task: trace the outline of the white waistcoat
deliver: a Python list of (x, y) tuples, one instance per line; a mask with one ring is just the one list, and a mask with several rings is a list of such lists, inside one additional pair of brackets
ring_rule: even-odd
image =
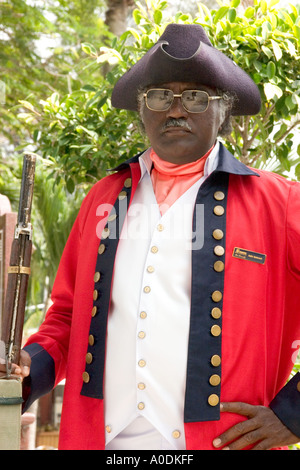
[[(191, 255), (192, 221), (195, 199), (203, 177), (188, 190), (161, 216), (156, 201), (149, 173), (145, 172), (138, 186), (124, 223), (116, 255), (111, 304), (108, 320), (107, 346), (105, 372), (105, 397), (106, 445), (119, 434), (126, 436), (124, 430), (133, 428), (132, 436), (139, 433), (142, 417), (147, 421), (143, 423), (147, 435), (152, 430), (161, 436), (169, 449), (185, 449), (184, 425), (183, 420), (190, 310), (191, 270)], [(154, 448), (143, 444), (143, 440), (135, 440), (132, 449)]]

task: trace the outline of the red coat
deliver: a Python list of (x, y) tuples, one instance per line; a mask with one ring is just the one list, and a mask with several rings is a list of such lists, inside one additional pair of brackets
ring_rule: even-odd
[[(299, 413), (300, 409), (299, 374), (290, 382), (289, 393), (278, 393), (288, 380), (300, 341), (300, 318), (298, 306), (300, 302), (300, 185), (268, 172), (257, 170), (253, 171), (236, 160), (221, 146), (219, 167), (200, 188), (197, 202), (204, 205), (205, 221), (204, 247), (193, 254), (192, 304), (185, 414), (186, 449), (212, 449), (212, 440), (242, 418), (233, 414), (219, 412), (218, 401), (241, 401), (256, 405), (269, 405), (276, 395), (274, 410), (300, 436)], [(119, 171), (98, 182), (85, 198), (63, 254), (52, 294), (53, 303), (40, 330), (28, 342), (32, 357), (31, 400), (38, 397), (35, 375), (39, 376), (38, 383), (43, 385), (43, 393), (66, 377), (64, 401), (61, 423), (60, 449), (103, 449), (105, 441), (105, 426), (103, 414), (103, 373), (105, 354), (106, 313), (101, 308), (109, 309), (110, 283), (103, 289), (99, 283), (100, 301), (93, 299), (93, 291), (98, 288), (94, 280), (96, 264), (101, 266), (102, 259), (98, 252), (100, 234), (107, 223), (107, 216), (99, 216), (99, 206), (105, 203), (113, 206), (120, 192), (126, 190), (133, 195), (140, 177), (140, 169), (136, 157), (127, 165), (122, 165)], [(107, 259), (103, 266), (108, 273), (104, 278), (108, 282), (113, 271), (114, 252), (118, 240), (107, 246), (106, 253)], [(221, 384), (213, 387), (208, 381), (212, 374), (221, 376)], [(213, 249), (216, 245), (225, 247), (225, 257), (216, 256)], [(215, 229), (221, 229), (224, 235), (219, 241), (212, 235)], [(213, 307), (220, 308), (221, 318), (213, 318), (211, 312)], [(86, 364), (86, 351), (93, 353), (93, 364)], [(131, 190), (123, 186), (129, 177), (133, 179)], [(212, 363), (212, 356), (221, 358), (221, 365)], [(214, 214), (215, 206), (223, 207), (219, 215)], [(225, 262), (225, 271), (220, 263), (216, 269), (215, 261)], [(221, 292), (219, 300), (214, 295)], [(217, 333), (211, 333), (217, 325)], [(213, 405), (209, 404), (211, 394)], [(50, 370), (53, 364), (55, 373)]]

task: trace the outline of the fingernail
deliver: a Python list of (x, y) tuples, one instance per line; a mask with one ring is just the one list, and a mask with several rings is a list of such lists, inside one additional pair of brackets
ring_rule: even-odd
[(213, 441), (213, 445), (216, 447), (219, 447), (221, 444), (221, 440), (218, 438)]
[(30, 368), (28, 366), (24, 366), (23, 369), (23, 374), (26, 376), (28, 376), (30, 371)]

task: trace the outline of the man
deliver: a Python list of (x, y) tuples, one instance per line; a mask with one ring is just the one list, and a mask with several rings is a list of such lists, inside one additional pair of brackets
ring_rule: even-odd
[(14, 371), (24, 376), (24, 396), (29, 404), (67, 376), (60, 436), (60, 449), (265, 449), (278, 448), (300, 441), (300, 374), (288, 382), (300, 336), (299, 296), (300, 268), (300, 186), (275, 175), (248, 168), (233, 157), (217, 139), (228, 125), (229, 115), (256, 114), (260, 108), (260, 93), (251, 79), (229, 59), (211, 45), (201, 25), (168, 25), (158, 43), (115, 85), (111, 103), (116, 107), (139, 111), (151, 147), (146, 152), (121, 165), (112, 174), (96, 184), (84, 201), (63, 254), (53, 291), (53, 303), (41, 328), (29, 341), (22, 356), (22, 364)]

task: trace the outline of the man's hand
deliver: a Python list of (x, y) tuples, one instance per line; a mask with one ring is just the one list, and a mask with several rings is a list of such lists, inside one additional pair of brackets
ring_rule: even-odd
[(213, 442), (214, 447), (219, 448), (223, 447), (223, 450), (241, 450), (249, 446), (253, 446), (251, 450), (269, 450), (273, 448), (295, 444), (300, 440), (297, 436), (292, 433), (279, 419), (271, 409), (263, 406), (255, 406), (240, 402), (227, 402), (221, 404), (221, 412), (229, 412), (248, 417), (248, 420), (238, 423), (216, 438)]
[[(14, 378), (18, 378), (22, 381), (24, 380), (23, 379), (29, 375), (30, 371), (31, 359), (29, 355), (26, 351), (22, 350), (21, 350), (20, 354), (20, 358), (19, 365), (15, 364), (12, 364), (11, 377)], [(6, 376), (6, 365), (4, 360), (0, 359), (0, 378)]]

